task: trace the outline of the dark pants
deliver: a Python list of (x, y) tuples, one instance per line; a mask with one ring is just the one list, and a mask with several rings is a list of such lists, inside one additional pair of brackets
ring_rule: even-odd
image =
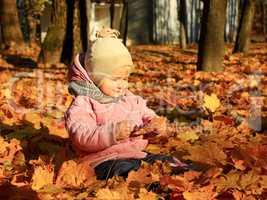
[(164, 161), (173, 162), (173, 158), (171, 156), (161, 155), (152, 154), (148, 153), (146, 157), (142, 159), (127, 159), (109, 160), (104, 162), (95, 167), (95, 172), (98, 179), (104, 180), (110, 178), (114, 176), (122, 176), (126, 178), (131, 170), (137, 170), (141, 165), (141, 161), (146, 161), (144, 162), (152, 163), (157, 160), (162, 161)]

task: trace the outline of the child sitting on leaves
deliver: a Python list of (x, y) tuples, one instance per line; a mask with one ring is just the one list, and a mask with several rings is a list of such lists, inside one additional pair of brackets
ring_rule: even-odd
[[(149, 109), (146, 105), (146, 101), (139, 96), (133, 95), (127, 88), (128, 83), (127, 80), (130, 73), (133, 69), (133, 64), (131, 56), (127, 49), (118, 37), (118, 32), (111, 29), (104, 29), (97, 34), (97, 38), (85, 54), (78, 54), (75, 58), (73, 63), (70, 67), (68, 76), (69, 82), (69, 92), (75, 97), (70, 106), (64, 115), (65, 119), (65, 124), (68, 131), (74, 147), (77, 151), (86, 155), (82, 160), (86, 160), (95, 171), (96, 175), (99, 179), (105, 179), (115, 175), (126, 177), (129, 171), (138, 169), (142, 160), (148, 162), (152, 162), (156, 160), (168, 161), (173, 165), (179, 166), (183, 165), (178, 160), (172, 157), (164, 155), (156, 155), (143, 152), (148, 143), (148, 141), (139, 137), (130, 137), (131, 133), (139, 128), (147, 125), (154, 118), (158, 117), (153, 110)], [(154, 127), (159, 130), (163, 127)]]

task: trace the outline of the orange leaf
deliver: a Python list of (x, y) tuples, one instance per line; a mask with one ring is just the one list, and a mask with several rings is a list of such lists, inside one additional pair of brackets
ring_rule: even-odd
[(72, 160), (70, 160), (63, 163), (58, 173), (56, 181), (56, 185), (58, 185), (65, 188), (79, 188), (85, 186), (89, 186), (93, 183), (95, 182), (94, 170), (93, 169), (89, 167), (88, 163), (84, 162), (78, 163)]

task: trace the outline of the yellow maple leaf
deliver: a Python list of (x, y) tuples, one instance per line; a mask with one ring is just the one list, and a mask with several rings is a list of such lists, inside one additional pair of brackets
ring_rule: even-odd
[(32, 184), (31, 188), (34, 190), (38, 190), (42, 188), (47, 185), (53, 184), (54, 171), (51, 167), (47, 166), (36, 166), (34, 172), (32, 179)]
[(217, 111), (215, 110), (218, 109), (220, 105), (220, 101), (216, 95), (217, 94), (212, 93), (211, 95), (205, 95), (204, 98), (204, 107), (212, 112), (213, 112)]
[(40, 128), (41, 117), (39, 113), (33, 112), (27, 112), (29, 113), (25, 113), (24, 118), (24, 120), (29, 122), (33, 124), (35, 129), (40, 129), (41, 127)]
[(186, 131), (188, 132), (184, 132), (178, 135), (177, 137), (184, 141), (190, 141), (194, 142), (194, 141), (199, 139), (199, 137), (197, 133), (193, 131)]

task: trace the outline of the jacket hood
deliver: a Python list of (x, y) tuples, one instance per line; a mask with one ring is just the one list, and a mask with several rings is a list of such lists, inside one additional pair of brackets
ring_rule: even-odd
[(74, 81), (81, 81), (86, 82), (93, 83), (93, 82), (83, 65), (81, 63), (79, 58), (83, 55), (81, 54), (77, 54), (74, 59), (73, 64), (69, 66), (68, 73), (68, 80), (69, 82)]

